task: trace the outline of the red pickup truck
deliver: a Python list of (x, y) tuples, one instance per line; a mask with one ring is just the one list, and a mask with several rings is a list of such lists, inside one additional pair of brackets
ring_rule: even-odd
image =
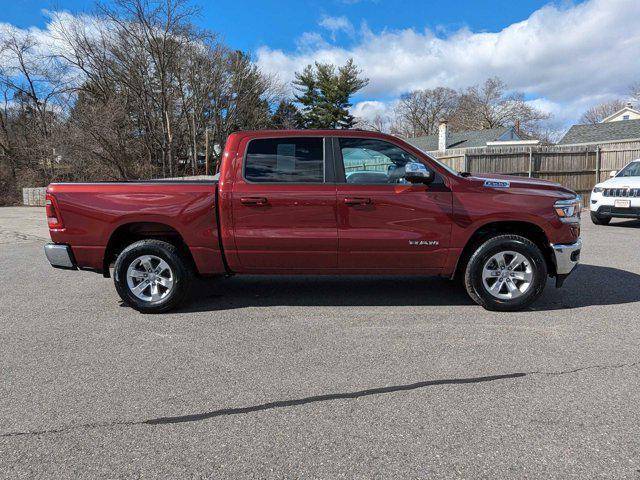
[(188, 295), (191, 278), (244, 274), (298, 274), (435, 275), (461, 279), (472, 299), (487, 309), (510, 311), (525, 308), (542, 293), (548, 276), (555, 277), (558, 287), (578, 263), (580, 251), (580, 199), (574, 192), (554, 183), (530, 178), (458, 173), (397, 137), (372, 132), (330, 129), (326, 131), (261, 131), (233, 133), (226, 142), (218, 179), (203, 181), (136, 181), (112, 183), (51, 184), (47, 191), (47, 217), (52, 241), (44, 250), (53, 267), (96, 271), (109, 278), (111, 265), (116, 289), (125, 303), (142, 312), (163, 312), (176, 306)]

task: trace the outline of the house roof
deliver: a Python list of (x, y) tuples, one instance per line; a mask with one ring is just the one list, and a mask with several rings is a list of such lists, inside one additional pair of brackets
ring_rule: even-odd
[[(481, 130), (472, 130), (457, 132), (448, 132), (447, 149), (456, 148), (469, 148), (486, 146), (487, 142), (515, 140), (520, 140), (529, 139), (522, 135), (517, 134), (514, 127), (497, 127), (497, 128)], [(407, 141), (423, 151), (434, 151), (438, 150), (438, 135), (433, 135), (411, 138), (407, 139)]]
[(640, 139), (640, 119), (628, 120), (602, 123), (578, 125), (573, 125), (558, 144), (582, 144), (621, 140)]
[(625, 113), (632, 113), (638, 115), (640, 115), (640, 111), (637, 110), (633, 108), (633, 106), (630, 102), (626, 104), (626, 106), (607, 117), (602, 120), (601, 119), (601, 123), (607, 122), (616, 117)]

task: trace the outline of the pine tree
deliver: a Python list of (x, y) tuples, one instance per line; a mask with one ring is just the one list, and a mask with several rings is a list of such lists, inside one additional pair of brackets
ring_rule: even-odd
[(324, 64), (316, 62), (314, 66), (308, 65), (301, 73), (297, 73), (293, 85), (300, 93), (295, 96), (296, 101), (302, 105), (303, 122), (304, 128), (329, 129), (348, 129), (354, 127), (355, 119), (349, 112), (351, 96), (368, 84), (368, 79), (360, 76), (362, 72), (357, 67), (351, 58), (345, 65), (337, 68), (331, 64)]
[(303, 117), (296, 105), (290, 101), (286, 100), (281, 100), (271, 119), (272, 127), (276, 129), (299, 129), (304, 127)]
[(295, 95), (295, 100), (302, 105), (303, 123), (303, 128), (318, 128), (319, 119), (317, 117), (317, 105), (319, 98), (319, 93), (317, 89), (315, 71), (310, 64), (300, 73), (296, 72), (293, 84), (295, 89), (301, 92)]

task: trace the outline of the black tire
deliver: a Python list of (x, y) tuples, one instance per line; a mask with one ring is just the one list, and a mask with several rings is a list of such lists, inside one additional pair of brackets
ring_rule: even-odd
[[(467, 292), (474, 301), (488, 310), (501, 311), (515, 311), (524, 309), (537, 299), (544, 289), (547, 279), (547, 265), (542, 252), (535, 244), (526, 238), (518, 235), (499, 235), (484, 241), (474, 252), (466, 266), (464, 280)], [(529, 286), (519, 297), (511, 299), (500, 299), (490, 293), (484, 285), (482, 274), (485, 265), (494, 255), (509, 251), (521, 254), (529, 263), (532, 275), (532, 279)]]
[(603, 216), (600, 215), (595, 212), (590, 212), (590, 215), (592, 223), (596, 225), (607, 225), (611, 222), (611, 217)]
[[(116, 259), (114, 270), (114, 282), (116, 290), (124, 303), (143, 313), (160, 313), (168, 311), (176, 307), (183, 302), (188, 292), (193, 275), (190, 263), (179, 250), (178, 248), (171, 244), (163, 241), (152, 239), (146, 239), (134, 243), (125, 248)], [(127, 272), (132, 263), (146, 254), (164, 260), (168, 265), (170, 269), (172, 284), (171, 288), (164, 291), (166, 295), (158, 300), (144, 300), (137, 297), (128, 285)]]

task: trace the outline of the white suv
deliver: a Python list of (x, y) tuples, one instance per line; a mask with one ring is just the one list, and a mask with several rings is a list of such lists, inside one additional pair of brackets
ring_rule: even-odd
[(618, 172), (614, 171), (610, 174), (611, 178), (595, 186), (592, 192), (590, 204), (591, 218), (595, 225), (605, 225), (609, 223), (612, 217), (621, 218), (640, 218), (640, 158), (631, 162)]

